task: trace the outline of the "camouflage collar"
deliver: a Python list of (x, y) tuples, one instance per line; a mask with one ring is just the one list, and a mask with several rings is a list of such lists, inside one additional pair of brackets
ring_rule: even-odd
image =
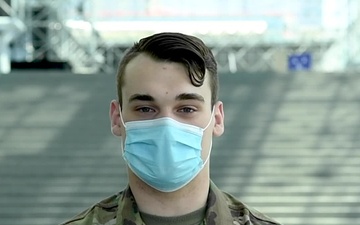
[[(209, 192), (206, 209), (206, 215), (204, 220), (204, 224), (209, 225), (235, 224), (233, 217), (230, 210), (229, 211), (229, 206), (225, 198), (223, 193), (219, 190), (213, 182), (211, 182)], [(116, 221), (116, 225), (145, 225), (141, 218), (140, 213), (131, 190), (129, 186), (120, 194), (118, 204), (118, 209)]]
[(145, 225), (141, 218), (139, 210), (134, 197), (131, 190), (129, 186), (127, 186), (127, 188), (123, 191), (119, 197), (118, 206), (118, 210), (116, 218), (116, 225)]
[[(254, 209), (247, 206), (231, 195), (219, 190), (214, 183), (210, 182), (205, 217), (203, 221), (203, 225), (280, 225), (279, 223)], [(142, 219), (133, 195), (129, 187), (128, 186), (125, 190), (98, 203), (92, 207), (76, 216), (63, 224), (69, 224), (87, 225), (91, 224), (114, 225), (145, 225)]]
[(234, 223), (233, 216), (232, 216), (227, 202), (221, 190), (211, 181), (207, 203), (207, 207), (205, 219), (205, 224), (210, 225), (235, 224)]

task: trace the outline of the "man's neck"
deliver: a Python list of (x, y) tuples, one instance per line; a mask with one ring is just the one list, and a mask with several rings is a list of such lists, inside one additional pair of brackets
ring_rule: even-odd
[(205, 206), (207, 200), (210, 182), (209, 174), (209, 170), (205, 167), (190, 183), (178, 191), (167, 193), (156, 190), (147, 185), (138, 178), (130, 171), (129, 172), (130, 187), (140, 211), (149, 214), (167, 217), (184, 215), (195, 211)]

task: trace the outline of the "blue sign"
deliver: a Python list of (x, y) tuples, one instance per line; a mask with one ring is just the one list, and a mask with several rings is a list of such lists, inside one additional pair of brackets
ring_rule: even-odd
[(312, 55), (309, 53), (308, 53), (304, 52), (306, 53), (296, 54), (295, 54), (288, 56), (288, 69), (291, 71), (297, 71), (310, 70), (312, 66)]

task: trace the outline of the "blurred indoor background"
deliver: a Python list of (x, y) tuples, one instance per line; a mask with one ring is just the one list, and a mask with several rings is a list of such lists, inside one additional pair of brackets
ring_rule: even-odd
[(226, 130), (223, 136), (214, 140), (211, 164), (212, 178), (219, 187), (286, 225), (360, 225), (360, 71), (360, 0), (113, 0), (0, 0), (0, 225), (39, 225), (58, 224), (103, 199), (123, 189), (127, 183), (125, 165), (122, 159), (118, 139), (111, 135), (108, 111), (110, 101), (116, 98), (115, 75), (119, 60), (127, 48), (140, 38), (161, 31), (181, 32), (198, 36), (211, 47), (218, 61), (221, 85), (220, 96), (225, 105)]

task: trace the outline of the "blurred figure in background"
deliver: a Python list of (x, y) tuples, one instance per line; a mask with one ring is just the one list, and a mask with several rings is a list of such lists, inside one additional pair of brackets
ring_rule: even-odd
[(223, 103), (218, 100), (218, 82), (217, 64), (209, 48), (198, 38), (178, 33), (159, 33), (142, 39), (131, 47), (121, 60), (117, 76), (118, 99), (111, 102), (110, 107), (111, 132), (121, 140), (122, 154), (127, 164), (129, 184), (123, 191), (97, 204), (63, 224), (76, 225), (104, 224), (108, 225), (173, 224), (190, 225), (207, 224), (211, 225), (256, 224), (279, 224), (270, 218), (245, 205), (229, 194), (223, 192), (211, 181), (209, 168), (212, 138), (222, 135), (224, 131), (224, 116)]

